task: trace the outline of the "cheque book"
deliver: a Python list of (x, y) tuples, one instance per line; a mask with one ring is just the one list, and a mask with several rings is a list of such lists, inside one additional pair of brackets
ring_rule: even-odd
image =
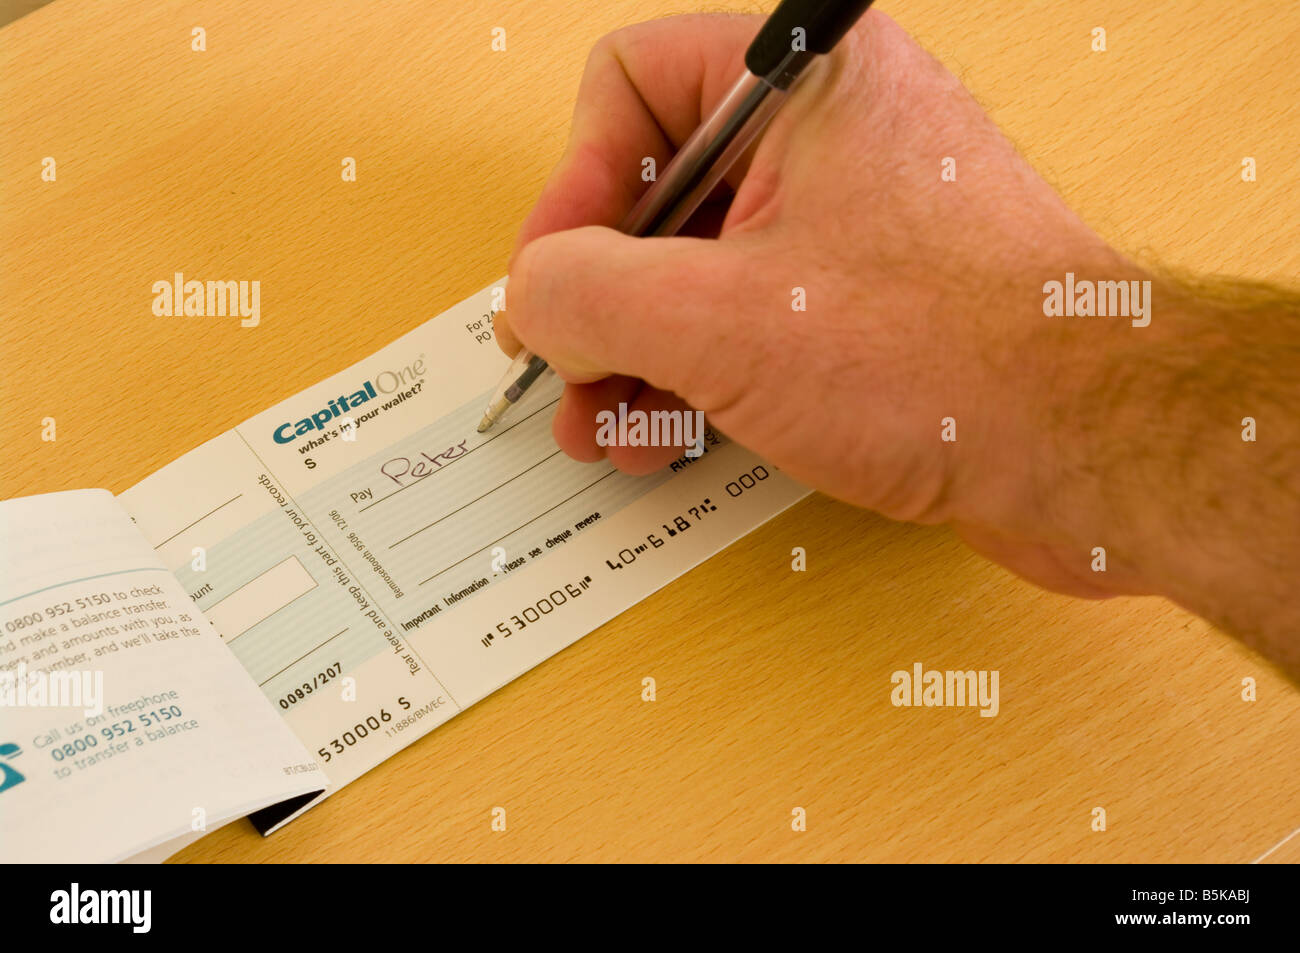
[(247, 816), (261, 833), (269, 834), (447, 720), (612, 618), (803, 497), (809, 491), (707, 426), (690, 449), (654, 475), (630, 476), (606, 463), (576, 463), (555, 446), (550, 426), (563, 384), (556, 377), (532, 387), (508, 420), (484, 434), (475, 432), (485, 401), (508, 363), (492, 339), (492, 303), (504, 280), (473, 295), (370, 356), (200, 445), (116, 497), (104, 490), (76, 490), (0, 501), (0, 861), (160, 860), (224, 823)]

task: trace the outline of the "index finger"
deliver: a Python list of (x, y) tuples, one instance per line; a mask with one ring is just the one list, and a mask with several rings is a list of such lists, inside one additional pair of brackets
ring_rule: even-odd
[[(592, 50), (579, 88), (568, 147), (518, 234), (514, 253), (542, 234), (589, 225), (616, 226), (650, 184), (643, 176), (646, 159), (654, 159), (656, 170), (661, 169), (741, 74), (745, 51), (764, 21), (762, 16), (688, 15), (635, 25), (604, 36)], [(743, 158), (726, 177), (734, 184), (744, 177)]]

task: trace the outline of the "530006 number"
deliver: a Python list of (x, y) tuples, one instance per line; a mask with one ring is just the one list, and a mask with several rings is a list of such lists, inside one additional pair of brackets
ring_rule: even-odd
[[(391, 721), (394, 715), (381, 706), (377, 714), (369, 715), (341, 733), (338, 737), (330, 740), (327, 745), (317, 750), (323, 763), (329, 763), (333, 756), (343, 754), (347, 749), (356, 745), (374, 732), (379, 731), (383, 724)], [(398, 696), (397, 703), (404, 712), (412, 705), (405, 696)]]

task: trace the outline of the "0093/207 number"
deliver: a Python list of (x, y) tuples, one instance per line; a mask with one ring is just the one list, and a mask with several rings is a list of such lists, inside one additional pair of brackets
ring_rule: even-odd
[(341, 662), (337, 661), (313, 675), (311, 681), (305, 681), (299, 686), (291, 690), (279, 699), (279, 706), (283, 709), (287, 709), (306, 698), (326, 683), (338, 677), (342, 671)]

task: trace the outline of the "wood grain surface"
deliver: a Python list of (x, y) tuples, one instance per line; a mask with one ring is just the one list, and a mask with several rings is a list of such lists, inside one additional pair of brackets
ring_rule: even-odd
[[(1038, 591), (964, 549), (948, 530), (899, 525), (814, 496), (421, 740), (267, 840), (239, 821), (180, 853), (185, 861), (1236, 861), (1300, 859), (1300, 754), (1300, 693), (1259, 658), (1201, 621), (1159, 600), (1076, 601)], [(0, 29), (1, 270), (0, 497), (93, 486), (121, 491), (203, 441), (364, 356), (502, 274), (516, 229), (562, 149), (584, 57), (596, 38), (622, 25), (692, 9), (680, 0), (429, 2), (54, 2)], [(879, 4), (957, 73), (1041, 172), (1108, 238), (1131, 253), (1176, 266), (1269, 279), (1300, 276), (1300, 75), (1287, 61), (1300, 42), (1300, 10), (1291, 2), (1000, 0), (884, 0)], [(262, 325), (249, 331), (230, 318), (154, 318), (151, 284), (175, 273), (262, 281)], [(929, 668), (999, 670), (1001, 712), (892, 707), (890, 674), (919, 661)], [(357, 157), (358, 182), (340, 181), (341, 157)], [(711, 0), (706, 9), (757, 12), (760, 5)], [(1240, 181), (1242, 157), (1256, 157), (1258, 182)], [(807, 572), (791, 572), (792, 547), (808, 550)], [(45, 416), (57, 419), (58, 441), (40, 441)], [(57, 181), (41, 181), (43, 157), (57, 158)], [(1107, 52), (1089, 49), (1096, 26), (1107, 29)], [(495, 806), (507, 808), (507, 831), (490, 829)], [(207, 51), (191, 51), (193, 27), (206, 29)], [(657, 680), (657, 701), (640, 700), (644, 677)], [(791, 830), (792, 809), (807, 810), (807, 831)], [(489, 47), (495, 26), (506, 28), (506, 52)], [(1245, 677), (1257, 679), (1258, 701), (1242, 701)], [(1106, 809), (1107, 831), (1092, 831), (1093, 808)]]

